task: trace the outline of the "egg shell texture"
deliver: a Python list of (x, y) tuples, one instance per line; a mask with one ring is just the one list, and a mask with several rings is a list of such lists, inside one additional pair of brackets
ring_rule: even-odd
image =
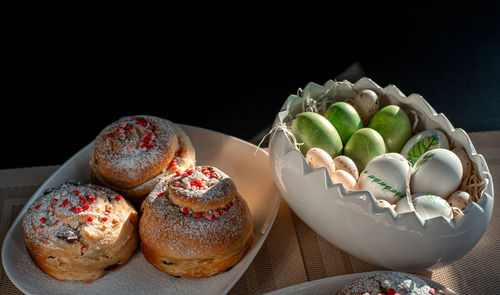
[(352, 159), (355, 163), (357, 167), (358, 171), (363, 170), (366, 165), (374, 158), (387, 152), (387, 148), (385, 144), (384, 140), (380, 134), (376, 131), (370, 128), (363, 128), (358, 130), (354, 133), (346, 144), (344, 150), (344, 155)]
[(356, 181), (353, 176), (348, 173), (345, 171), (341, 170), (337, 170), (332, 173), (331, 178), (333, 183), (342, 183), (347, 190), (355, 190), (356, 188)]
[(359, 176), (359, 173), (357, 168), (356, 165), (353, 160), (346, 156), (338, 156), (334, 158), (335, 169), (337, 170), (341, 170), (345, 171), (351, 175), (357, 180)]
[(370, 121), (368, 127), (377, 131), (383, 137), (388, 149), (388, 152), (400, 152), (403, 146), (411, 136), (411, 124), (407, 115), (403, 109), (396, 105), (388, 105), (377, 112)]
[(353, 99), (352, 98), (352, 103), (355, 108), (362, 119), (365, 126), (369, 124), (370, 121), (373, 116), (379, 109), (379, 100), (377, 94), (373, 91), (369, 89), (365, 89), (357, 93)]
[(413, 169), (410, 186), (412, 194), (424, 193), (431, 194), (446, 198), (458, 188), (462, 175), (462, 165), (455, 153), (445, 149), (433, 149), (423, 154), (416, 162)]
[[(416, 194), (411, 196), (411, 200), (416, 212), (425, 220), (426, 220), (440, 216), (443, 216), (449, 219), (453, 218), (453, 213), (452, 209), (448, 203), (442, 198), (438, 196), (430, 194)], [(395, 211), (399, 214), (407, 213), (412, 211), (409, 205), (406, 196), (396, 204)]]
[(449, 142), (445, 134), (438, 130), (425, 130), (415, 135), (408, 140), (401, 150), (401, 154), (407, 158), (410, 162), (415, 163), (422, 154), (430, 150), (438, 148), (449, 149)]
[(363, 171), (360, 175), (358, 181), (358, 189), (370, 191), (377, 200), (385, 200), (390, 203), (393, 204), (400, 200), (406, 193), (407, 178), (411, 168), (409, 163), (402, 155), (395, 153), (389, 153), (377, 157), (368, 163)]
[(319, 148), (313, 148), (309, 149), (306, 155), (306, 160), (312, 168), (326, 167), (329, 173), (330, 177), (335, 170), (335, 165), (334, 161), (330, 155), (325, 151)]
[(325, 118), (319, 114), (311, 112), (305, 112), (298, 115), (292, 124), (292, 132), (299, 143), (303, 143), (298, 147), (304, 156), (310, 148), (315, 147), (321, 148), (334, 157), (341, 154), (343, 146), (340, 136), (334, 126)]
[(347, 103), (343, 102), (336, 102), (329, 107), (324, 114), (324, 117), (329, 120), (338, 132), (344, 145), (351, 136), (355, 131), (364, 127), (362, 120), (354, 107)]

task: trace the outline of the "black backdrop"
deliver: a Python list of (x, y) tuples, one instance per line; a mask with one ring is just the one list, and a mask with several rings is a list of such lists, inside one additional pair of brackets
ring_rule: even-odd
[[(439, 2), (422, 6), (413, 5), (402, 7), (397, 13), (382, 5), (376, 7), (300, 6), (293, 7), (293, 13), (282, 13), (279, 18), (271, 12), (263, 16), (256, 14), (240, 19), (243, 8), (236, 13), (208, 16), (191, 27), (191, 18), (164, 24), (159, 31), (151, 32), (152, 22), (139, 25), (128, 17), (129, 23), (117, 23), (98, 30), (87, 30), (86, 24), (76, 29), (62, 30), (63, 24), (55, 22), (41, 28), (32, 25), (22, 36), (16, 34), (6, 46), (11, 53), (3, 58), (7, 65), (2, 112), (4, 131), (1, 147), (1, 168), (61, 164), (95, 137), (103, 127), (124, 115), (149, 114), (164, 117), (175, 122), (208, 128), (247, 140), (255, 140), (258, 133), (270, 125), (287, 96), (310, 81), (321, 83), (336, 77), (356, 79), (363, 75), (370, 77), (380, 85), (394, 84), (406, 94), (421, 93), (438, 112), (444, 112), (453, 124), (468, 131), (500, 130), (500, 5), (491, 1), (457, 7)], [(358, 72), (341, 74), (354, 65)]]

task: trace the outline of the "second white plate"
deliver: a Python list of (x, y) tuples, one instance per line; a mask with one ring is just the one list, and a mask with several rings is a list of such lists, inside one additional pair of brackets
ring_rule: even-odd
[[(322, 279), (291, 286), (274, 291), (266, 294), (269, 295), (292, 295), (296, 294), (307, 295), (318, 295), (325, 294), (331, 295), (338, 291), (351, 281), (363, 275), (367, 275), (373, 273), (378, 273), (391, 272), (389, 271), (377, 271), (373, 272), (359, 273), (332, 277)], [(456, 293), (442, 285), (424, 277), (418, 277), (425, 281), (431, 286), (438, 288), (444, 291), (446, 295), (457, 295)]]

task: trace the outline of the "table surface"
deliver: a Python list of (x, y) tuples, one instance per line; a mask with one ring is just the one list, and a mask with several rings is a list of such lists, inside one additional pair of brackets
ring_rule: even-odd
[[(277, 217), (266, 241), (250, 266), (228, 294), (260, 294), (309, 281), (346, 274), (365, 272), (383, 269), (351, 256), (320, 237), (301, 220), (288, 206), (286, 202), (282, 200)], [(460, 260), (444, 268), (417, 274), (431, 279), (446, 286), (459, 294), (495, 294), (500, 287), (500, 223), (499, 203), (495, 202), (492, 218), (486, 232), (476, 246)], [(59, 166), (43, 166), (0, 170), (0, 240), (2, 244), (10, 225), (31, 195)], [(494, 180), (500, 177), (500, 131), (469, 133), (478, 152), (484, 155)], [(3, 294), (22, 294), (11, 282), (1, 267), (0, 272), (0, 289)], [(500, 191), (498, 185), (494, 184), (495, 191)]]

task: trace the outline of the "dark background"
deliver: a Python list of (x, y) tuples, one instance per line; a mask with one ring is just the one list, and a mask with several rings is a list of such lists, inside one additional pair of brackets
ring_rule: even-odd
[[(178, 123), (203, 127), (255, 142), (263, 135), (258, 133), (268, 127), (288, 95), (312, 81), (321, 84), (332, 78), (348, 78), (354, 82), (363, 75), (369, 77), (382, 86), (394, 83), (404, 94), (419, 93), (439, 112), (444, 113), (454, 125), (470, 131), (500, 130), (500, 6), (494, 1), (474, 2), (466, 6), (450, 5), (438, 1), (431, 4), (401, 6), (394, 12), (394, 5), (325, 6), (307, 5), (290, 7), (290, 13), (240, 8), (232, 13), (208, 14), (202, 20), (194, 16), (177, 21), (169, 18), (176, 11), (170, 11), (164, 21), (138, 21), (129, 15), (118, 21), (91, 27), (92, 19), (69, 28), (62, 22), (46, 19), (40, 23), (23, 28), (21, 34), (8, 31), (9, 42), (3, 42), (10, 55), (4, 55), (4, 91), (1, 115), (4, 132), (1, 144), (1, 168), (61, 164), (90, 141), (107, 125), (124, 115), (141, 114), (157, 115)], [(241, 17), (246, 12), (250, 12), (250, 17)]]

